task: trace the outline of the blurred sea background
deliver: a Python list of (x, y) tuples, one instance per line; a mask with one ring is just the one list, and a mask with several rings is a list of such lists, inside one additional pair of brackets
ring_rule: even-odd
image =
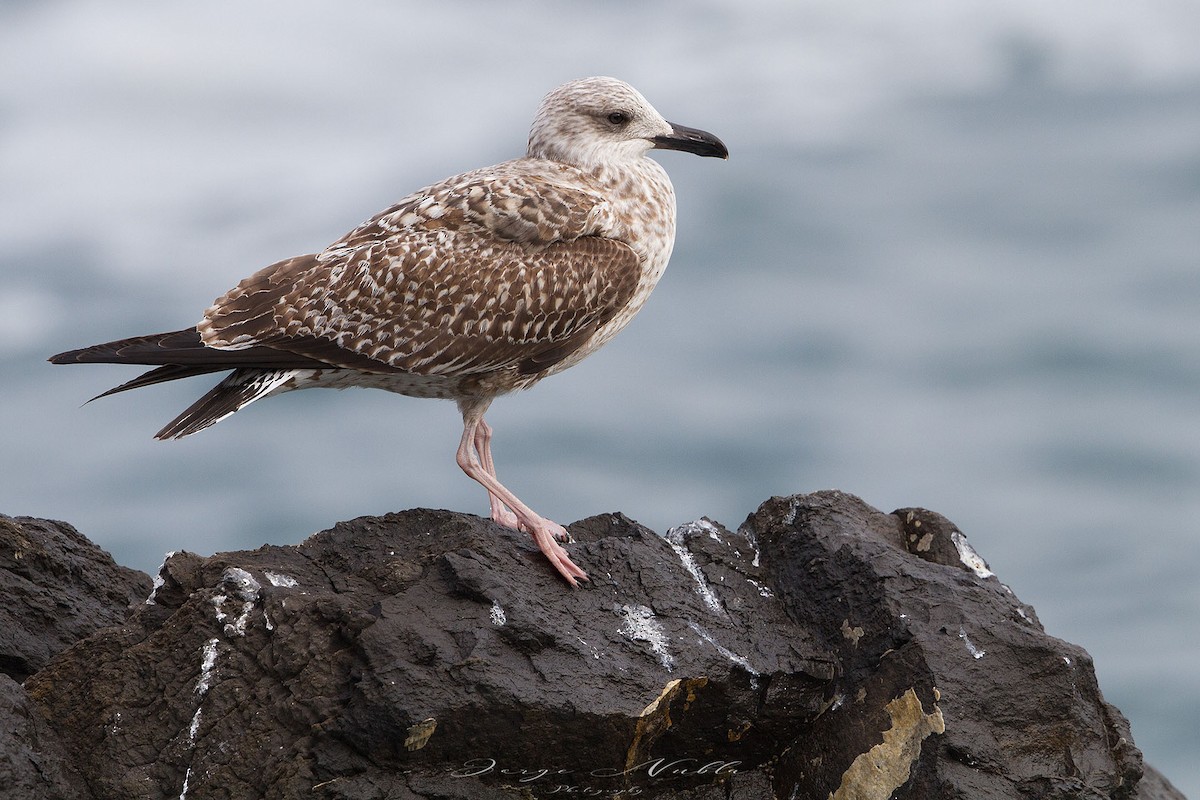
[(51, 367), (44, 358), (63, 349), (194, 324), (210, 301), (260, 266), (323, 246), (413, 189), (445, 176), (522, 154), (532, 114), (544, 92), (569, 78), (608, 73), (636, 85), (668, 119), (718, 133), (733, 153), (728, 163), (661, 152), (679, 195), (679, 233), (671, 268), (639, 318), (601, 353), (523, 395), (499, 399), (489, 414), (503, 480), (537, 510), (563, 523), (617, 509), (660, 531), (705, 515), (734, 528), (768, 496), (839, 487), (884, 510), (921, 505), (950, 517), (1019, 597), (1035, 606), (1048, 631), (1091, 651), (1105, 696), (1128, 716), (1145, 757), (1187, 794), (1200, 797), (1200, 190), (1200, 5), (1182, 0), (847, 3), (836, 0), (558, 4), (546, 2), (119, 2), (7, 0), (0, 13), (0, 513), (65, 519), (128, 565), (153, 573), (167, 550), (215, 551), (292, 543), (341, 519), (426, 505), (486, 514), (485, 494), (454, 465), (460, 423), (454, 405), (367, 391), (297, 393), (258, 404), (183, 442), (157, 443), (150, 436), (216, 381), (197, 378), (81, 406), (87, 398), (137, 374), (133, 367)]

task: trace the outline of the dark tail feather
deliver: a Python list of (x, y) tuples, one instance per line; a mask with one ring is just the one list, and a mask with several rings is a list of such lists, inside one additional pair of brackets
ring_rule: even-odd
[[(209, 427), (254, 401), (263, 397), (282, 386), (295, 376), (292, 370), (237, 369), (183, 412), (154, 436), (158, 439), (181, 438)], [(167, 376), (156, 380), (151, 378), (150, 383), (173, 379)], [(154, 370), (141, 377), (148, 378), (161, 370)], [(121, 390), (126, 387), (118, 387), (114, 391)]]
[(92, 398), (88, 402), (117, 393), (165, 382), (230, 369), (224, 365), (199, 366), (165, 365), (151, 370), (127, 382), (106, 391)]
[(221, 382), (160, 431), (155, 437), (161, 439), (184, 437), (208, 427), (248, 404), (282, 387), (294, 377), (297, 369), (330, 369), (333, 365), (304, 354), (263, 345), (232, 349), (218, 349), (204, 345), (197, 330), (191, 329), (123, 339), (57, 354), (49, 359), (54, 364), (109, 363), (155, 365), (153, 369), (92, 399), (168, 381), (204, 374), (232, 370)]
[(178, 331), (127, 338), (57, 354), (49, 358), (50, 362), (57, 364), (86, 363), (120, 363), (162, 365), (196, 362), (202, 353), (220, 352), (203, 346), (196, 328)]
[[(330, 368), (330, 364), (313, 357), (285, 349), (261, 345), (232, 349), (219, 349), (206, 346), (195, 327), (178, 331), (127, 338), (60, 353), (50, 357), (49, 361), (56, 364), (100, 363), (137, 364), (199, 368), (208, 367), (200, 371), (181, 373), (178, 377), (237, 368), (257, 367), (264, 369), (305, 368)], [(163, 371), (151, 383), (172, 379)]]

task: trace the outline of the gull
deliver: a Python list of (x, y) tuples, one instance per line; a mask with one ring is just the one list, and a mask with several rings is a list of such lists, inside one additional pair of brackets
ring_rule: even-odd
[(676, 214), (674, 190), (663, 167), (646, 155), (653, 149), (677, 150), (708, 157), (728, 158), (727, 147), (711, 133), (666, 121), (636, 89), (612, 77), (591, 77), (562, 84), (544, 97), (532, 123), (526, 156), (451, 177), (413, 192), (318, 253), (293, 257), (263, 268), (217, 299), (193, 328), (112, 341), (54, 355), (50, 362), (142, 364), (155, 368), (96, 397), (191, 376), (233, 370), (213, 388), (155, 435), (160, 439), (181, 438), (208, 427), (260, 398), (296, 389), (373, 387), (415, 397), (455, 400), (463, 417), (463, 433), (455, 458), (463, 471), (487, 490), (493, 521), (529, 533), (558, 573), (573, 587), (588, 577), (560, 543), (571, 541), (564, 527), (536, 513), (498, 480), (491, 450), (492, 430), (483, 417), (494, 398), (532, 385), (581, 361), (611, 339), (636, 316), (665, 270), (674, 243)]

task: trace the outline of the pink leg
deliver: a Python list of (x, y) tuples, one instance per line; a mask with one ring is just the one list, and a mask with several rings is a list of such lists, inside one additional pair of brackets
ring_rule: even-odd
[[(473, 443), (474, 448), (479, 457), (482, 468), (495, 479), (496, 473), (490, 447), (492, 429), (481, 416), (476, 430)], [(503, 502), (499, 497), (489, 491), (489, 498), (491, 518), (500, 525), (514, 529), (519, 529), (519, 521), (517, 517)]]
[[(486, 468), (483, 454), (477, 450), (483, 413), (486, 409), (486, 403), (470, 405), (460, 403), (464, 418), (464, 431), (456, 456), (457, 463), (469, 477), (479, 483), (488, 491), (491, 498), (510, 509), (517, 522), (517, 527), (531, 534), (540, 549), (563, 578), (572, 586), (578, 586), (577, 579), (588, 580), (586, 573), (571, 561), (568, 553), (555, 539), (567, 539), (567, 531), (561, 526), (535, 513), (499, 482), (494, 473)], [(490, 453), (486, 443), (491, 430), (482, 436), (483, 450)]]

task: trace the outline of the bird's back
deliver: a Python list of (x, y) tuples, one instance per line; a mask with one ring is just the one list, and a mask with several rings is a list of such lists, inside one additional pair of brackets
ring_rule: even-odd
[(667, 264), (674, 235), (674, 194), (664, 171), (653, 161), (588, 170), (539, 158), (524, 158), (458, 175), (414, 192), (316, 255), (284, 261), (256, 273), (214, 303), (198, 327), (203, 343), (216, 349), (233, 349), (271, 343), (343, 368), (376, 374), (399, 373), (467, 379), (466, 391), (474, 391), (482, 374), (497, 378), (488, 385), (496, 392), (527, 385), (576, 362), (610, 339), (640, 308)]

